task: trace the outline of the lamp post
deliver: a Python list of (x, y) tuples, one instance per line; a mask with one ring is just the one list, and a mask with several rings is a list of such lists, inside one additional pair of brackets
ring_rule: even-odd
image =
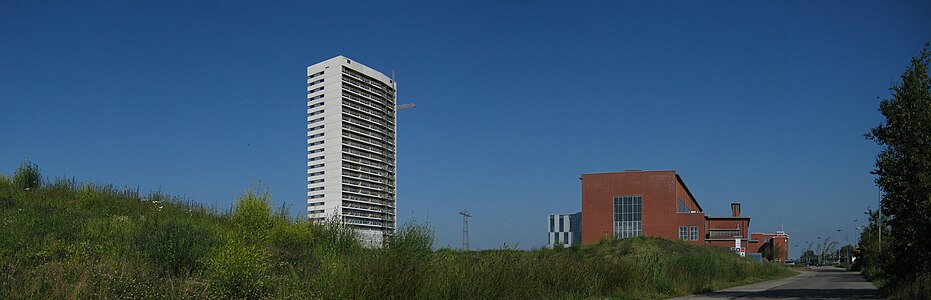
[[(839, 264), (841, 260), (840, 255), (840, 249), (838, 249), (837, 252), (837, 263)], [(843, 230), (840, 229), (835, 230), (840, 234), (841, 231)], [(845, 241), (846, 243), (846, 240)]]
[[(824, 254), (826, 246), (826, 244), (819, 244), (819, 258), (818, 265), (820, 266), (823, 264)], [(817, 237), (818, 240), (821, 240), (821, 236)]]

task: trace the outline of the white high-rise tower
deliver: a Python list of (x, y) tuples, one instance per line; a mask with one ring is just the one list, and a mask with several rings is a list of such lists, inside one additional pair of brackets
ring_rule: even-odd
[(358, 231), (364, 245), (380, 246), (385, 238), (394, 233), (396, 224), (396, 185), (395, 180), (396, 144), (396, 101), (394, 80), (373, 69), (342, 56), (338, 56), (307, 67), (308, 115), (308, 169), (307, 202), (308, 218), (313, 221), (322, 221), (335, 217)]

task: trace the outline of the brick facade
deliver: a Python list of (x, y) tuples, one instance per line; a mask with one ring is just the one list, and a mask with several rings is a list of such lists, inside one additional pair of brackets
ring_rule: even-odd
[[(583, 174), (581, 178), (582, 182), (582, 244), (598, 243), (601, 239), (614, 238), (614, 198), (620, 196), (639, 196), (642, 201), (642, 235), (670, 239), (680, 239), (680, 228), (685, 227), (688, 233), (687, 243), (706, 244), (729, 248), (734, 248), (737, 240), (748, 253), (758, 253), (763, 245), (769, 242), (788, 250), (788, 235), (751, 235), (749, 229), (751, 217), (741, 215), (741, 203), (731, 203), (731, 215), (727, 217), (707, 217), (699, 204), (680, 177), (674, 170), (666, 171), (631, 171), (608, 173)], [(694, 239), (692, 231), (697, 226), (698, 238)], [(789, 255), (785, 253), (779, 257), (784, 261)]]

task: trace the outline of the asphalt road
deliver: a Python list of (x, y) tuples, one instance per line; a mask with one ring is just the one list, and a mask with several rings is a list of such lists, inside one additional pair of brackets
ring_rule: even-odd
[(759, 283), (723, 290), (701, 295), (695, 295), (676, 299), (883, 299), (875, 285), (868, 281), (859, 272), (848, 272), (842, 269), (831, 267), (812, 267), (812, 271), (804, 271), (800, 274), (790, 278)]

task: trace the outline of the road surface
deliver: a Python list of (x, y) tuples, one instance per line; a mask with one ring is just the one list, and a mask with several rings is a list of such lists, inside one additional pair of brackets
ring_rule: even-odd
[(811, 267), (812, 271), (802, 271), (799, 275), (790, 278), (759, 283), (727, 289), (706, 294), (683, 297), (678, 299), (808, 299), (883, 299), (875, 285), (868, 281), (858, 272), (848, 272), (842, 269), (831, 267)]

